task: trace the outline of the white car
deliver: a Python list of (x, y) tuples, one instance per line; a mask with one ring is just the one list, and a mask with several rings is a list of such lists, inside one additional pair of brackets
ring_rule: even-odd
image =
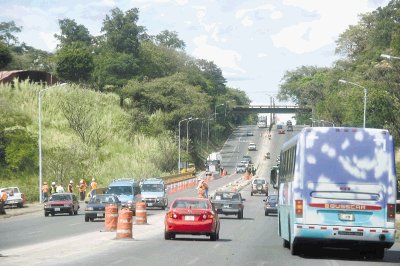
[(249, 143), (248, 148), (249, 151), (255, 151), (256, 149), (256, 144), (254, 143)]

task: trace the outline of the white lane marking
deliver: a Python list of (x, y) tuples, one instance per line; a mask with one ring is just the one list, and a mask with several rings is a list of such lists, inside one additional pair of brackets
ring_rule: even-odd
[(41, 233), (43, 231), (33, 231), (31, 232), (26, 233), (29, 235)]
[(80, 224), (82, 223), (77, 223), (73, 224), (70, 224), (70, 226), (82, 225)]
[(197, 257), (193, 259), (187, 263), (187, 265), (191, 265), (197, 263), (195, 262), (199, 261), (199, 257)]
[(218, 244), (214, 245), (214, 248), (218, 248), (221, 244), (222, 243), (216, 243)]

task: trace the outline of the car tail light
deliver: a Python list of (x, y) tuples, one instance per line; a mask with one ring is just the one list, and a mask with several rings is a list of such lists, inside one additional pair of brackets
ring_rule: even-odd
[(203, 220), (212, 219), (214, 218), (214, 214), (211, 212), (206, 212), (208, 213), (203, 213), (205, 214), (201, 215), (201, 217)]
[(298, 218), (302, 218), (303, 216), (303, 200), (295, 200), (295, 209), (296, 217)]
[(169, 212), (168, 213), (168, 218), (178, 219), (180, 216), (180, 215), (172, 211), (171, 211)]
[(387, 204), (387, 218), (388, 222), (394, 222), (395, 218), (395, 204)]

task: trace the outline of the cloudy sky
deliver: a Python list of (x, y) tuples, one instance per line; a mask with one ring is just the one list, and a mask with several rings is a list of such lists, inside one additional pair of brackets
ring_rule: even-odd
[(124, 11), (135, 7), (139, 8), (139, 25), (145, 26), (149, 34), (155, 35), (164, 30), (176, 31), (181, 39), (186, 43), (186, 52), (194, 57), (214, 61), (222, 70), (228, 86), (245, 91), (254, 104), (268, 103), (270, 96), (276, 95), (285, 71), (292, 70), (302, 65), (330, 66), (337, 58), (334, 53), (337, 37), (350, 25), (358, 23), (359, 14), (370, 12), (381, 6), (386, 6), (390, 0), (217, 0), (82, 0), (0, 0), (0, 21), (15, 21), (16, 25), (24, 27), (18, 36), (20, 41), (39, 49), (50, 51), (54, 51), (57, 43), (53, 36), (59, 32), (58, 20), (66, 18), (72, 19), (88, 28), (92, 35), (99, 35), (104, 18), (113, 8), (117, 7)]

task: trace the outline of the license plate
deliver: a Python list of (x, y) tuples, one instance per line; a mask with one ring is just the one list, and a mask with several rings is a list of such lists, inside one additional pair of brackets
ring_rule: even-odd
[(97, 213), (97, 217), (102, 217), (105, 216), (101, 213)]
[(339, 213), (339, 219), (343, 221), (352, 221), (356, 220), (354, 218), (354, 214), (350, 213)]
[(60, 211), (60, 208), (56, 208), (53, 210), (57, 211)]
[(185, 220), (188, 221), (194, 221), (194, 216), (185, 216)]
[(150, 207), (153, 206), (153, 203), (148, 203), (149, 208)]
[(231, 205), (228, 204), (224, 205), (224, 208), (230, 208), (230, 206)]

